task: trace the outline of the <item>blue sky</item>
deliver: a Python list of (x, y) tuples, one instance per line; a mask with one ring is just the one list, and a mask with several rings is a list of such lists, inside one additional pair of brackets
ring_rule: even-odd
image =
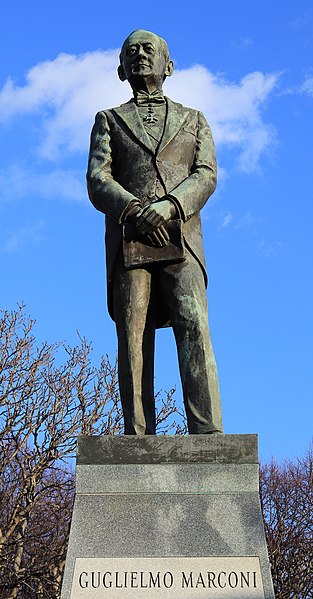
[[(93, 342), (95, 365), (103, 352), (116, 357), (115, 327), (107, 315), (102, 216), (89, 203), (85, 188), (85, 174), (90, 130), (97, 110), (119, 104), (131, 96), (128, 84), (119, 82), (116, 73), (118, 50), (128, 33), (137, 28), (152, 30), (167, 39), (175, 66), (174, 76), (166, 82), (165, 91), (173, 99), (202, 110), (211, 124), (216, 143), (219, 168), (219, 187), (202, 212), (204, 240), (210, 283), (208, 293), (211, 332), (219, 370), (225, 433), (258, 433), (261, 459), (301, 457), (312, 441), (313, 287), (312, 283), (313, 95), (313, 4), (307, 0), (294, 3), (277, 0), (200, 1), (188, 4), (173, 0), (122, 2), (38, 0), (3, 2), (0, 26), (1, 63), (0, 68), (0, 213), (1, 307), (14, 308), (18, 302), (26, 302), (28, 312), (38, 321), (36, 329), (39, 340), (76, 342), (76, 330)], [(171, 330), (162, 330), (157, 335), (156, 389), (177, 386), (176, 397), (182, 401), (175, 349)]]

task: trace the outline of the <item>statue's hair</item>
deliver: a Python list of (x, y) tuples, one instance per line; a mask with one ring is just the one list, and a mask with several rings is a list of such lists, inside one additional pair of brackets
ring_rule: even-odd
[(130, 33), (123, 43), (120, 54), (120, 62), (122, 62), (122, 58), (125, 48), (126, 45), (130, 37), (135, 33), (140, 32), (147, 33), (151, 34), (157, 38), (161, 43), (162, 48), (164, 56), (167, 62), (170, 59), (168, 46), (166, 41), (162, 38), (153, 32), (145, 30), (139, 29), (137, 29)]

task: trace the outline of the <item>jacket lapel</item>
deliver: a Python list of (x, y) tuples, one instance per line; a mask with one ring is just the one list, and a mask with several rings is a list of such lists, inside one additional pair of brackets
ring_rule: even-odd
[[(153, 154), (155, 154), (154, 150), (140, 118), (136, 104), (132, 98), (130, 101), (116, 108), (112, 109), (123, 121), (129, 129), (144, 146)], [(172, 101), (170, 98), (166, 98), (168, 107), (166, 120), (163, 135), (158, 150), (159, 154), (175, 136), (178, 132), (187, 118), (189, 113), (188, 109), (187, 109), (180, 104)]]
[(170, 98), (166, 98), (167, 103), (168, 107), (167, 114), (164, 131), (158, 150), (159, 154), (175, 136), (181, 128), (189, 113), (188, 109), (187, 109), (180, 104), (173, 102)]
[(146, 132), (141, 120), (138, 112), (137, 107), (133, 99), (128, 102), (111, 110), (114, 112), (120, 117), (130, 130), (136, 137), (151, 153), (155, 153), (152, 146), (148, 135)]

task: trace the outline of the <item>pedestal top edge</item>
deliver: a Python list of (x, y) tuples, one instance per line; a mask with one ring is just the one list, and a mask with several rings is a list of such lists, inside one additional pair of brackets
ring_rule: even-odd
[(244, 435), (194, 435), (126, 436), (122, 435), (118, 436), (109, 435), (103, 436), (79, 436), (77, 442), (77, 464), (81, 465), (96, 464), (145, 464), (180, 463), (258, 463), (258, 434), (246, 434)]

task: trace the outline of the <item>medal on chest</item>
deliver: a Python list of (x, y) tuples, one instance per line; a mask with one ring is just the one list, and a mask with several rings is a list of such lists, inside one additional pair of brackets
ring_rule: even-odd
[(144, 123), (149, 124), (147, 125), (152, 125), (158, 122), (158, 118), (157, 118), (154, 110), (152, 105), (150, 104), (148, 104), (148, 112), (143, 118)]

